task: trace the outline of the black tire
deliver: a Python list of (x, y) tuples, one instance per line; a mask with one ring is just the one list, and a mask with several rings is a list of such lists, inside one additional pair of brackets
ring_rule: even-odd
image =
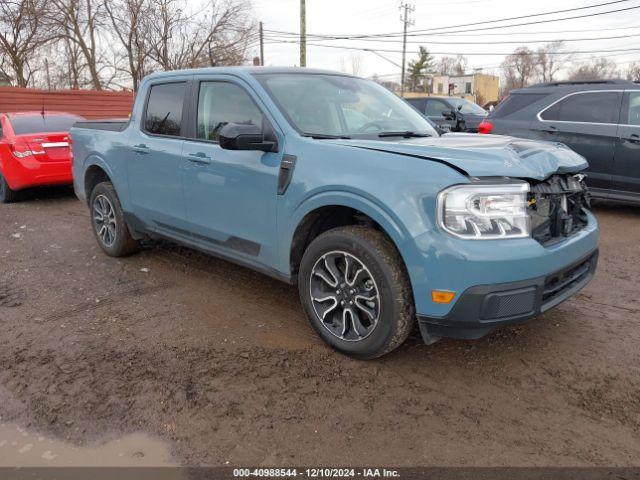
[[(299, 272), (299, 292), (302, 305), (314, 329), (324, 341), (339, 352), (360, 359), (372, 359), (389, 353), (405, 341), (412, 329), (415, 319), (415, 309), (411, 287), (405, 267), (398, 251), (386, 235), (374, 229), (361, 226), (347, 226), (329, 230), (313, 240), (304, 253)], [(344, 311), (353, 309), (359, 315), (358, 324), (352, 314), (346, 315)], [(362, 302), (365, 288), (374, 302)], [(335, 292), (330, 285), (340, 274), (342, 279), (338, 281)], [(324, 303), (316, 300), (324, 295), (328, 305), (324, 311)], [(330, 273), (329, 282), (325, 281), (323, 270)], [(330, 308), (338, 298), (341, 302), (334, 309)], [(364, 273), (354, 274), (351, 270), (361, 271), (364, 266)], [(333, 267), (329, 270), (326, 263), (328, 258)], [(349, 308), (353, 299), (357, 305)], [(348, 292), (343, 288), (346, 280)], [(348, 282), (350, 274), (352, 283)]]
[(10, 188), (3, 175), (0, 172), (0, 203), (10, 203), (15, 202), (18, 198), (18, 193)]
[[(91, 223), (93, 232), (99, 245), (106, 254), (113, 257), (120, 257), (130, 255), (138, 251), (139, 245), (137, 241), (132, 238), (124, 218), (124, 214), (115, 189), (110, 182), (104, 182), (97, 185), (91, 193), (89, 205), (91, 217)], [(105, 215), (106, 212), (105, 205), (109, 207), (113, 213)], [(103, 230), (103, 226), (107, 231)]]

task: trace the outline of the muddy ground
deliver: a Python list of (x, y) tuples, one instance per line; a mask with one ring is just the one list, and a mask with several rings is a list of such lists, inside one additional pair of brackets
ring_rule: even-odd
[(138, 431), (165, 440), (178, 463), (193, 465), (360, 465), (419, 466), (640, 465), (640, 208), (601, 204), (595, 209), (602, 228), (600, 266), (595, 280), (579, 295), (535, 321), (472, 342), (445, 340), (427, 348), (416, 335), (396, 352), (374, 362), (353, 361), (328, 349), (313, 333), (300, 308), (295, 288), (238, 266), (177, 247), (153, 247), (127, 259), (108, 259), (98, 248), (89, 228), (87, 208), (67, 190), (38, 191), (21, 203), (0, 206), (0, 413), (2, 420), (78, 445), (96, 444)]

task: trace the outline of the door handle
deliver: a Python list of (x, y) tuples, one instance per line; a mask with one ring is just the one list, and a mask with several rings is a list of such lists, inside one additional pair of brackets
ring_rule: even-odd
[(144, 154), (148, 154), (149, 152), (149, 148), (144, 144), (140, 144), (132, 146), (132, 150), (137, 153)]
[(542, 129), (543, 132), (551, 134), (556, 133), (557, 133), (558, 129), (557, 128), (553, 126), (549, 126)]
[(211, 157), (207, 155), (203, 152), (197, 152), (195, 153), (189, 153), (188, 156), (188, 160), (194, 163), (203, 164), (210, 164), (212, 159)]

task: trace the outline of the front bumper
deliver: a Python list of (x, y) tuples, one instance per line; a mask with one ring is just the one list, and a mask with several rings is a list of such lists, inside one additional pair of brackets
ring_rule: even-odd
[(596, 269), (599, 251), (596, 249), (572, 264), (550, 274), (527, 280), (471, 287), (465, 290), (447, 316), (439, 317), (417, 315), (422, 336), (427, 344), (440, 337), (468, 339), (477, 339), (500, 327), (525, 321), (535, 317), (558, 305), (586, 286), (592, 279)]

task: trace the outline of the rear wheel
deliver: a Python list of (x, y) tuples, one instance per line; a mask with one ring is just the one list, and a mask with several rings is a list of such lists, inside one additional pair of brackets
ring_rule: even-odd
[(99, 184), (93, 189), (90, 199), (90, 205), (92, 226), (94, 234), (100, 246), (107, 255), (114, 257), (119, 257), (129, 255), (137, 251), (139, 247), (138, 242), (131, 237), (128, 227), (124, 219), (124, 214), (114, 187), (110, 182), (104, 182)]
[(18, 197), (18, 193), (10, 188), (4, 176), (0, 172), (0, 203), (10, 203), (16, 201)]
[(413, 298), (409, 281), (401, 257), (393, 244), (384, 234), (376, 230), (360, 226), (348, 226), (333, 229), (319, 236), (312, 242), (304, 253), (299, 272), (299, 289), (301, 301), (311, 324), (323, 340), (336, 350), (356, 358), (369, 359), (384, 355), (401, 345), (410, 333), (415, 317)]

